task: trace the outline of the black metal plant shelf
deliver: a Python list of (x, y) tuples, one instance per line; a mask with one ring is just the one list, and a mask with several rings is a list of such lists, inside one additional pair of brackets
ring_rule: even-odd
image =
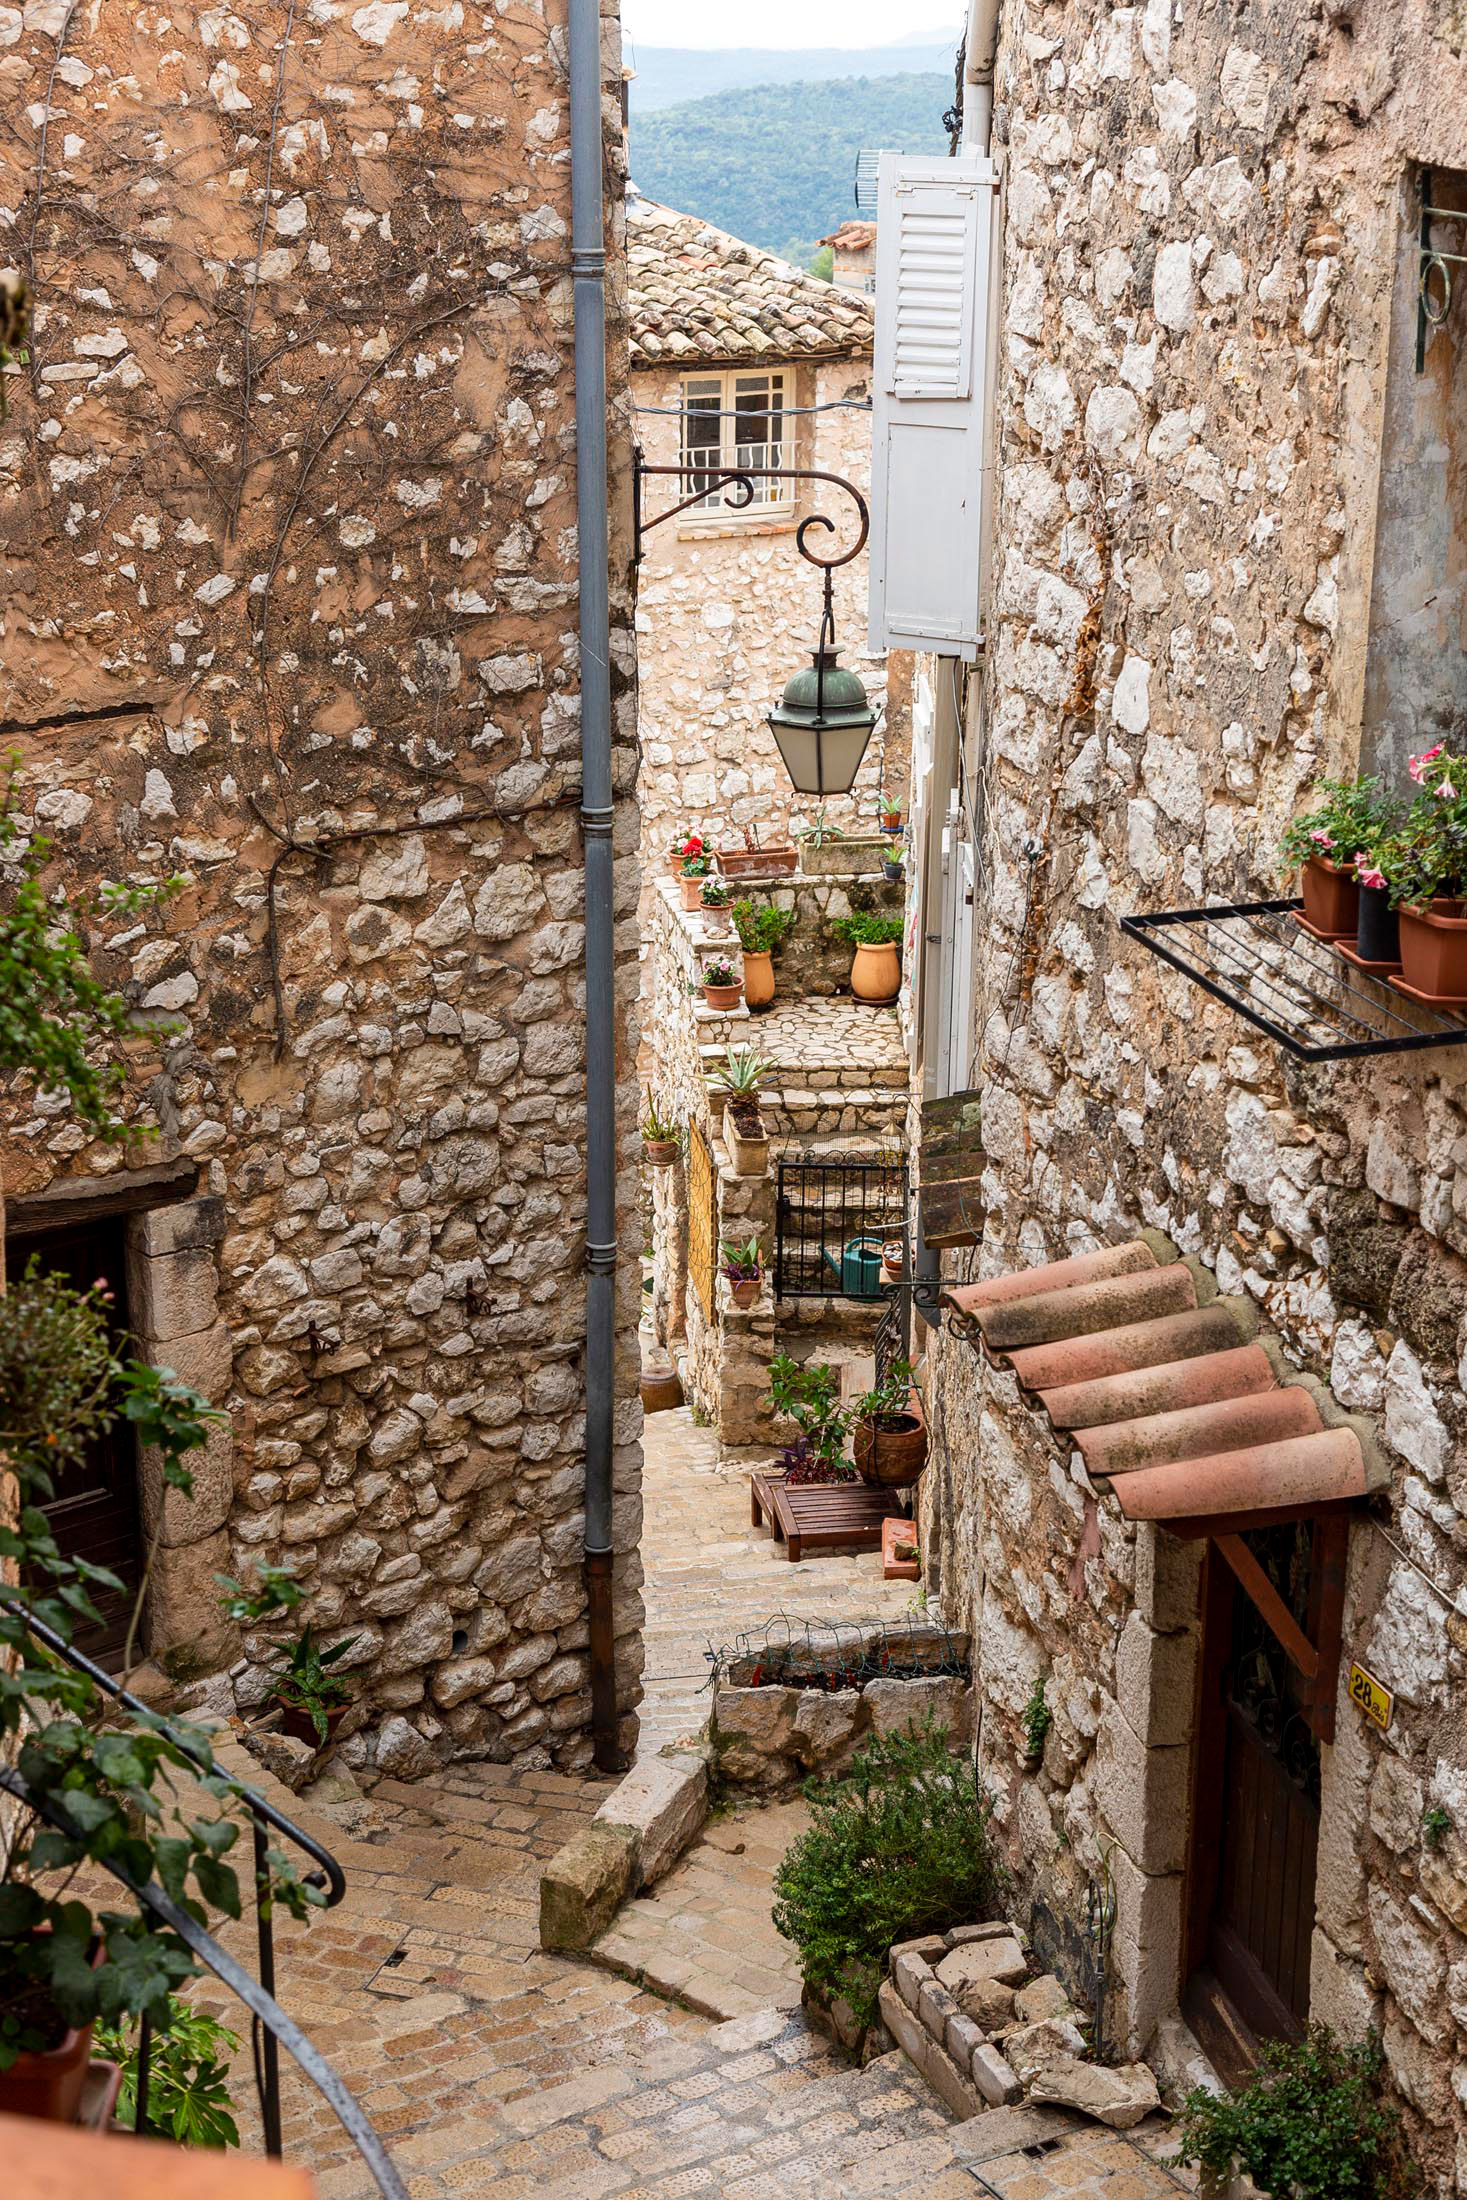
[(1467, 1045), (1467, 1022), (1408, 999), (1385, 982), (1367, 975), (1295, 922), (1298, 900), (1270, 900), (1121, 918), (1122, 930), (1302, 1061), (1321, 1062)]

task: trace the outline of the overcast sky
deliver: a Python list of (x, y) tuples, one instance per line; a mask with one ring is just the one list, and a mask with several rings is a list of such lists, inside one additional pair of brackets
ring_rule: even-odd
[(929, 30), (944, 37), (965, 12), (961, 0), (932, 0), (912, 13), (888, 0), (622, 0), (623, 27), (634, 38), (651, 45), (707, 48), (764, 47), (863, 46), (892, 43), (912, 30)]

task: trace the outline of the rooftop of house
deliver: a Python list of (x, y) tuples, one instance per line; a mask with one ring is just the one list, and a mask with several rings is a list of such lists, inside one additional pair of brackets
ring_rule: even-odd
[(852, 219), (844, 222), (833, 232), (817, 241), (839, 252), (857, 253), (871, 250), (875, 244), (877, 229), (876, 221)]
[(873, 307), (865, 297), (837, 287), (704, 222), (634, 194), (627, 199), (631, 366), (758, 364), (867, 355), (872, 349)]

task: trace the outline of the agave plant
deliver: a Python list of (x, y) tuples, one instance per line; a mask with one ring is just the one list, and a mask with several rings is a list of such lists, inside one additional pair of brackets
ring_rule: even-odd
[(729, 1047), (726, 1051), (724, 1067), (716, 1073), (712, 1081), (714, 1089), (734, 1103), (755, 1101), (770, 1071), (770, 1064), (753, 1047)]

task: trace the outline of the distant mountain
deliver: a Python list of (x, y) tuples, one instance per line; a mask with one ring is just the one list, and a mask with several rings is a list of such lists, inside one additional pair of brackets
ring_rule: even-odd
[(927, 33), (910, 34), (907, 40), (872, 48), (746, 49), (711, 50), (651, 47), (624, 40), (624, 62), (638, 72), (630, 87), (630, 111), (635, 115), (727, 91), (780, 83), (880, 77), (927, 71), (943, 74), (951, 85), (960, 33), (955, 30), (949, 40)]
[(723, 93), (632, 117), (630, 136), (631, 179), (647, 197), (708, 221), (750, 242), (807, 266), (820, 237), (854, 214), (854, 173), (858, 150), (883, 147), (940, 155), (949, 147), (941, 116), (952, 100), (952, 78), (933, 74), (901, 74), (881, 77), (773, 84)]

